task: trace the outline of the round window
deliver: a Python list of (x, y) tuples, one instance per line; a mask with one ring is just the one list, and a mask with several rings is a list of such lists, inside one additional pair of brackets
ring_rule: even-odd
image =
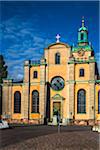
[(64, 87), (64, 79), (62, 77), (56, 76), (58, 77), (54, 77), (51, 81), (51, 85), (52, 89), (57, 90), (55, 91), (62, 90)]

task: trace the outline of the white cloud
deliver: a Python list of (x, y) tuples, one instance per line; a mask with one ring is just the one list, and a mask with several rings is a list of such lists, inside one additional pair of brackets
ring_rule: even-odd
[(44, 33), (42, 34), (41, 32), (41, 35), (37, 26), (38, 18), (39, 17), (34, 15), (33, 18), (28, 18), (26, 22), (21, 20), (20, 16), (15, 16), (5, 21), (0, 24), (1, 31), (0, 33), (2, 41), (3, 39), (2, 43), (3, 47), (6, 47), (3, 49), (3, 53), (6, 59), (6, 63), (8, 66), (9, 76), (13, 78), (19, 79), (22, 78), (23, 74), (23, 70), (24, 60), (34, 59), (38, 59), (42, 57), (43, 53), (43, 49), (47, 43), (51, 41), (50, 40), (46, 38), (43, 37)]

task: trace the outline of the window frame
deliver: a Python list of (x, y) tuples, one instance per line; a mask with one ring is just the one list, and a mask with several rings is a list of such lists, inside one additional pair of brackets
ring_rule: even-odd
[[(86, 114), (86, 91), (83, 89), (79, 89), (77, 93), (77, 114)], [(83, 98), (82, 94), (79, 92), (84, 91), (84, 101), (82, 103)], [(80, 97), (80, 101), (79, 99)], [(79, 95), (80, 94), (82, 95)]]
[(33, 78), (36, 79), (38, 78), (38, 71), (36, 69), (33, 73)]
[(55, 55), (55, 64), (57, 65), (61, 64), (61, 56), (59, 52), (58, 51)]
[(98, 92), (98, 114), (100, 114), (100, 89)]
[[(33, 90), (32, 93), (32, 99), (31, 109), (31, 113), (39, 113), (39, 92), (37, 90)], [(36, 92), (37, 92), (37, 97), (33, 97), (35, 95), (33, 93)], [(35, 100), (35, 101), (34, 102), (34, 100)]]
[[(85, 69), (84, 68), (80, 68), (79, 71), (79, 77), (84, 77), (85, 75)], [(84, 72), (81, 72), (82, 71)]]
[[(20, 91), (15, 91), (14, 94), (14, 113), (21, 113), (21, 95)], [(20, 94), (18, 95), (17, 96), (18, 96), (20, 97), (16, 97), (16, 96), (16, 94)], [(16, 103), (17, 103), (17, 104), (16, 105)]]

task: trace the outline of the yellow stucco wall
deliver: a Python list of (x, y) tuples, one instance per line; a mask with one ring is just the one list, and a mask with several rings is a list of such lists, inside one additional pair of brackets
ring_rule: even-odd
[[(30, 69), (30, 81), (31, 83), (40, 82), (40, 66), (32, 66)], [(33, 78), (33, 74), (35, 70), (36, 71), (38, 72), (38, 78)]]
[(12, 90), (12, 119), (21, 119), (22, 118), (22, 114), (20, 113), (14, 113), (14, 94), (17, 90), (18, 91), (21, 93), (21, 111), (23, 106), (22, 105), (22, 85), (18, 86), (20, 85), (13, 85)]
[[(12, 119), (21, 119), (22, 117), (22, 107), (24, 107), (21, 102), (21, 113), (14, 113), (14, 94), (17, 90), (18, 91), (21, 93), (21, 101), (22, 103), (23, 94), (22, 90), (22, 86), (20, 86), (14, 85), (12, 91), (13, 89), (12, 94)], [(31, 113), (32, 109), (32, 92), (33, 90), (37, 90), (39, 93), (40, 87), (39, 83), (38, 85), (34, 85), (30, 86), (30, 119), (36, 119), (41, 117), (39, 113)]]
[[(84, 84), (80, 83), (78, 84), (76, 84), (75, 87), (75, 119), (80, 119), (78, 120), (83, 119), (89, 119), (89, 100), (88, 102), (89, 98), (89, 86), (90, 85), (86, 84), (82, 83)], [(86, 114), (78, 114), (77, 111), (77, 94), (80, 89), (84, 89), (86, 92)]]
[[(56, 45), (54, 45), (50, 47), (51, 48), (45, 50), (45, 57), (47, 61), (48, 65), (47, 66), (48, 73), (47, 74), (48, 81), (51, 83), (52, 78), (56, 76), (60, 76), (64, 79), (65, 83), (65, 84), (64, 88), (60, 91), (54, 91), (51, 87), (50, 91), (50, 115), (52, 119), (53, 115), (53, 102), (56, 102), (58, 101), (56, 100), (52, 100), (51, 98), (55, 95), (58, 94), (64, 97), (66, 99), (64, 100), (59, 100), (58, 103), (59, 101), (61, 104), (61, 117), (66, 117), (66, 111), (67, 105), (66, 101), (67, 94), (66, 81), (68, 77), (67, 74), (68, 76), (67, 68), (67, 64), (68, 58), (70, 54), (70, 48), (65, 46), (66, 45), (58, 44)], [(55, 55), (56, 53), (60, 53), (60, 66), (59, 64), (55, 64)]]
[[(32, 66), (30, 70), (30, 80), (31, 84), (30, 89), (30, 119), (39, 119), (40, 118), (40, 114), (38, 113), (32, 113), (32, 92), (33, 90), (37, 90), (39, 93), (40, 89), (40, 66)], [(33, 78), (33, 75), (34, 71), (37, 71), (38, 75), (38, 77), (37, 78)]]
[[(89, 64), (76, 64), (75, 67), (75, 80), (78, 81), (84, 81), (89, 80)], [(84, 77), (80, 77), (79, 74), (80, 69), (84, 69)]]
[[(50, 117), (52, 120), (53, 114), (53, 103), (56, 102), (60, 102), (61, 104), (61, 117), (63, 118), (67, 118), (70, 112), (72, 112), (73, 110), (72, 111), (73, 107), (69, 108), (71, 104), (70, 103), (70, 98), (69, 93), (72, 93), (68, 90), (73, 89), (74, 89), (74, 93), (73, 98), (74, 96), (74, 103), (73, 101), (74, 106), (74, 112), (73, 114), (75, 119), (78, 120), (88, 120), (90, 116), (89, 117), (90, 110), (89, 106), (90, 102), (89, 103), (90, 97), (90, 87), (91, 85), (89, 84), (90, 76), (90, 68), (89, 63), (75, 64), (73, 64), (69, 65), (68, 63), (70, 55), (70, 47), (67, 46), (63, 44), (58, 44), (53, 45), (46, 49), (45, 50), (45, 56), (47, 64), (46, 69), (46, 79), (50, 84), (53, 77), (60, 76), (64, 79), (65, 85), (63, 89), (59, 91), (56, 91), (51, 88), (50, 89), (50, 111)], [(29, 101), (30, 105), (29, 104), (30, 110), (29, 115), (30, 119), (38, 119), (38, 120), (42, 118), (42, 115), (39, 113), (32, 113), (32, 92), (33, 90), (37, 90), (39, 93), (40, 96), (41, 89), (40, 87), (42, 83), (41, 82), (41, 75), (45, 75), (43, 73), (43, 69), (41, 72), (41, 66), (37, 65), (39, 66), (32, 65), (30, 69), (30, 98), (29, 96), (30, 102)], [(21, 111), (21, 113), (19, 114), (14, 113), (14, 94), (17, 90), (18, 91), (21, 93), (22, 100), (21, 101), (21, 109), (25, 107), (23, 102), (23, 104), (22, 105), (23, 97), (25, 98), (23, 95), (23, 93), (26, 97), (25, 93), (28, 88), (27, 83), (28, 82), (20, 84), (13, 84), (12, 89), (12, 119), (20, 119), (24, 116)], [(84, 114), (78, 114), (77, 111), (77, 94), (80, 89), (84, 89), (86, 92), (86, 113)], [(95, 87), (95, 106), (94, 106), (96, 111), (95, 112), (97, 121), (99, 118), (100, 120), (100, 114), (98, 114), (98, 91), (100, 90), (100, 86), (98, 83)], [(59, 52), (61, 57), (60, 65), (56, 64), (55, 63), (55, 55), (58, 51)], [(51, 98), (58, 94), (64, 98), (64, 100), (58, 99), (60, 100), (55, 100)], [(84, 69), (84, 77), (80, 77), (79, 75), (79, 71), (80, 69)], [(73, 85), (74, 88), (70, 88), (68, 87), (72, 86), (69, 82), (70, 82), (70, 76), (75, 82)], [(36, 71), (38, 72), (38, 78), (33, 79), (33, 72)], [(84, 58), (86, 57), (88, 58), (91, 54), (91, 52), (85, 52)], [(82, 58), (80, 57), (79, 57), (78, 53), (73, 53), (73, 55), (77, 58)], [(26, 67), (26, 73), (27, 71), (26, 77), (29, 72)], [(69, 68), (70, 66), (73, 67), (71, 71), (68, 70), (70, 70)], [(44, 101), (43, 98), (41, 103), (42, 105)], [(26, 88), (23, 88), (24, 87), (24, 84), (25, 84)], [(73, 74), (72, 75), (70, 74), (69, 73), (69, 72)], [(23, 89), (25, 90), (25, 92), (23, 92)], [(27, 99), (26, 101), (28, 101), (28, 96)], [(27, 109), (28, 108), (24, 109), (27, 110)]]
[(31, 85), (30, 88), (30, 119), (39, 119), (41, 117), (40, 114), (41, 113), (32, 113), (32, 91), (37, 90), (39, 93), (40, 94), (39, 90), (40, 92), (40, 85), (39, 84), (37, 85)]
[(96, 102), (95, 106), (96, 104), (95, 108), (96, 106), (95, 112), (96, 110), (96, 119), (98, 120), (99, 119), (100, 121), (100, 114), (98, 114), (98, 93), (100, 90), (100, 84), (97, 84), (96, 87)]

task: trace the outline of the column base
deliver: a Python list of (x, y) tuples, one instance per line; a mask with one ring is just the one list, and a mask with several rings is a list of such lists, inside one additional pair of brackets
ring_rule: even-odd
[(92, 126), (95, 125), (96, 121), (94, 119), (90, 119), (88, 120), (74, 120), (74, 124), (77, 125), (88, 125)]
[(62, 121), (62, 125), (73, 125), (73, 119), (69, 118), (63, 118)]

